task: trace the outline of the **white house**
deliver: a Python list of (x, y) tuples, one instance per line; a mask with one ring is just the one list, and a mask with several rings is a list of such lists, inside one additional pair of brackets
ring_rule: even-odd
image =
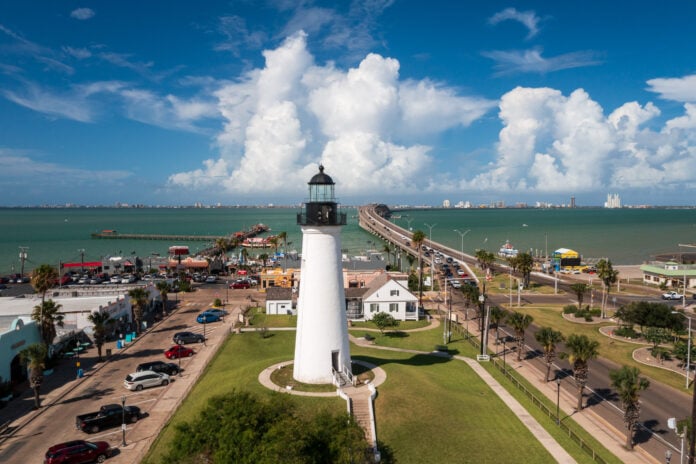
[(418, 320), (418, 298), (408, 290), (406, 281), (396, 280), (386, 273), (372, 280), (367, 288), (348, 289), (354, 292), (347, 292), (347, 298), (348, 318), (353, 319), (371, 320), (373, 316), (379, 312), (389, 313), (394, 319), (402, 321), (411, 320)]
[(266, 315), (296, 315), (297, 311), (293, 308), (292, 301), (292, 288), (274, 287), (268, 287), (266, 290)]

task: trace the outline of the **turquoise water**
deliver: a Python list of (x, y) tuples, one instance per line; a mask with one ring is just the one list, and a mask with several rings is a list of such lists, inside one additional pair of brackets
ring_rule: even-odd
[[(464, 237), (463, 250), (470, 253), (481, 247), (495, 252), (507, 239), (520, 250), (529, 250), (541, 256), (560, 247), (572, 248), (587, 258), (609, 257), (614, 264), (637, 264), (649, 260), (657, 253), (679, 251), (678, 243), (696, 243), (696, 209), (624, 209), (618, 210), (596, 209), (485, 209), (457, 210), (432, 209), (397, 212), (403, 217), (393, 221), (407, 229), (409, 219), (412, 230), (421, 229), (429, 236), (429, 228), (424, 224), (434, 225), (431, 238), (459, 250), (462, 244), (460, 236), (453, 229), (470, 230)], [(44, 263), (80, 261), (80, 250), (84, 249), (84, 261), (96, 261), (105, 256), (148, 256), (152, 253), (166, 254), (170, 245), (188, 245), (193, 253), (212, 244), (204, 242), (178, 242), (142, 240), (137, 241), (125, 240), (91, 239), (90, 233), (112, 228), (120, 233), (223, 235), (246, 229), (257, 223), (269, 225), (271, 234), (287, 231), (289, 248), (301, 251), (301, 234), (295, 218), (300, 209), (262, 208), (178, 209), (160, 208), (135, 209), (95, 208), (65, 209), (5, 209), (0, 209), (0, 273), (20, 272), (19, 246), (28, 247), (25, 271)], [(343, 230), (342, 239), (344, 251), (349, 254), (360, 254), (371, 248), (381, 249), (382, 245), (375, 245), (373, 237), (358, 228), (355, 209), (347, 209), (348, 223)]]

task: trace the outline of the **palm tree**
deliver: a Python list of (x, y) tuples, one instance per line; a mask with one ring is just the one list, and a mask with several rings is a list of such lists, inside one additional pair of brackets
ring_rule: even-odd
[(48, 264), (43, 264), (32, 271), (31, 278), (31, 285), (37, 293), (41, 294), (42, 304), (45, 299), (45, 295), (49, 289), (56, 285), (57, 280), (58, 282), (59, 275), (58, 271), (52, 266)]
[(217, 254), (221, 255), (226, 258), (225, 253), (227, 250), (229, 246), (229, 241), (227, 238), (223, 237), (219, 237), (215, 240), (214, 247), (218, 252)]
[(269, 257), (267, 253), (261, 253), (258, 257), (262, 262), (263, 264), (263, 268), (266, 268), (267, 262)]
[(535, 333), (535, 339), (539, 342), (543, 349), (545, 362), (547, 367), (545, 379), (545, 383), (550, 380), (550, 373), (552, 364), (556, 356), (556, 345), (564, 340), (564, 337), (561, 332), (555, 330), (551, 327), (543, 327)]
[(102, 346), (104, 344), (107, 326), (112, 320), (111, 316), (106, 312), (96, 311), (87, 315), (87, 319), (93, 326), (94, 342), (98, 351), (98, 361), (102, 362)]
[(621, 369), (610, 371), (609, 375), (612, 382), (611, 384), (616, 390), (624, 408), (624, 420), (626, 427), (626, 449), (633, 450), (633, 432), (640, 416), (640, 404), (639, 399), (640, 395), (640, 391), (647, 389), (650, 384), (649, 380), (644, 377), (640, 377), (640, 370), (635, 367), (623, 366)]
[(287, 260), (287, 232), (285, 231), (281, 231), (277, 236), (278, 240), (282, 240), (283, 244), (283, 254), (284, 264), (283, 268), (285, 269), (288, 267), (286, 266)]
[(581, 411), (583, 407), (582, 401), (584, 390), (588, 380), (589, 372), (589, 361), (598, 357), (599, 353), (598, 349), (599, 345), (599, 341), (591, 340), (585, 335), (571, 334), (568, 338), (565, 344), (570, 353), (558, 353), (563, 360), (567, 358), (572, 366), (574, 378), (578, 387), (578, 394), (577, 411)]
[(422, 297), (423, 299), (423, 279), (422, 256), (422, 245), (426, 237), (425, 233), (420, 229), (413, 232), (412, 237), (412, 241), (418, 252), (419, 279), (419, 308), (423, 307)]
[[(490, 308), (489, 316), (490, 324), (494, 326), (496, 330), (496, 345), (499, 339), (499, 327), (500, 323), (504, 320), (506, 315), (506, 311), (497, 306), (494, 306)], [(467, 285), (469, 287), (473, 287), (468, 285)]]
[(507, 317), (507, 322), (513, 329), (515, 333), (515, 338), (518, 346), (517, 349), (517, 360), (522, 361), (522, 351), (524, 347), (524, 340), (525, 332), (533, 320), (532, 316), (516, 312), (514, 312)]
[(168, 294), (171, 290), (171, 286), (168, 282), (164, 280), (157, 281), (156, 287), (160, 293), (162, 301), (163, 312), (168, 315)]
[(48, 299), (33, 308), (31, 318), (38, 323), (40, 330), (43, 343), (48, 347), (52, 344), (56, 334), (55, 324), (62, 328), (64, 325), (64, 315), (60, 311), (63, 305), (55, 303), (52, 299)]
[(131, 304), (132, 318), (136, 327), (136, 333), (140, 334), (140, 328), (143, 317), (144, 310), (149, 300), (149, 294), (143, 287), (138, 287), (128, 291), (128, 294), (131, 299)]
[(392, 250), (389, 243), (388, 242), (384, 244), (383, 247), (382, 251), (383, 251), (387, 254), (388, 260), (388, 264), (391, 265), (391, 258)]
[(43, 370), (45, 367), (45, 361), (47, 353), (47, 346), (41, 343), (35, 343), (20, 351), (20, 359), (26, 364), (29, 371), (29, 383), (34, 392), (34, 408), (37, 409), (41, 407), (40, 394), (40, 390), (43, 380)]
[(495, 255), (491, 252), (489, 252), (483, 249), (477, 249), (475, 255), (480, 267), (484, 270), (488, 268), (495, 260)]
[(575, 283), (570, 286), (570, 288), (575, 294), (577, 298), (578, 304), (578, 308), (582, 310), (583, 299), (584, 301), (584, 295), (590, 287), (586, 284), (582, 283)]
[(529, 288), (530, 284), (530, 280), (531, 272), (533, 268), (534, 262), (533, 258), (531, 254), (527, 252), (523, 252), (518, 254), (516, 258), (517, 269), (522, 273), (525, 288)]
[(602, 309), (602, 318), (606, 318), (606, 306), (611, 287), (611, 285), (617, 282), (619, 272), (613, 269), (611, 261), (607, 259), (600, 259), (597, 265), (597, 274), (599, 278), (603, 283), (603, 293), (601, 309)]

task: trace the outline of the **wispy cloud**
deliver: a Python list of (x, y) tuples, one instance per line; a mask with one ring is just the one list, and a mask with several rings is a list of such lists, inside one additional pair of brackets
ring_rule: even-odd
[(514, 8), (507, 8), (493, 15), (489, 20), (489, 24), (495, 25), (503, 21), (510, 20), (517, 21), (526, 27), (528, 31), (527, 39), (536, 36), (539, 31), (538, 26), (540, 19), (534, 11), (527, 11), (521, 12)]
[(696, 102), (696, 75), (693, 74), (679, 78), (656, 78), (647, 81), (648, 86), (647, 90), (659, 94), (660, 98), (667, 100), (671, 100), (679, 102)]
[(220, 18), (218, 23), (217, 32), (223, 36), (224, 40), (215, 46), (215, 50), (231, 52), (234, 56), (238, 56), (242, 48), (254, 50), (259, 50), (267, 39), (267, 35), (261, 31), (249, 31), (245, 20), (238, 16), (224, 16)]
[(509, 51), (488, 51), (482, 52), (482, 55), (495, 61), (495, 75), (499, 76), (520, 73), (545, 73), (574, 68), (599, 65), (601, 61), (595, 58), (595, 53), (590, 51), (583, 51), (564, 54), (548, 58), (542, 57), (542, 51), (539, 47), (534, 49)]
[(19, 105), (41, 113), (82, 122), (93, 122), (94, 114), (90, 105), (73, 93), (60, 95), (49, 92), (34, 84), (28, 83), (23, 88), (21, 93), (4, 89), (1, 94), (7, 99)]
[(51, 69), (60, 71), (66, 74), (71, 74), (75, 71), (71, 66), (67, 65), (59, 60), (59, 54), (48, 48), (26, 39), (0, 23), (0, 31), (8, 36), (12, 39), (11, 43), (1, 47), (0, 52), (7, 54), (29, 56)]
[(67, 46), (63, 46), (62, 49), (64, 53), (80, 60), (88, 58), (92, 56), (92, 52), (88, 49), (84, 48), (78, 48)]
[(80, 8), (73, 10), (70, 15), (72, 18), (80, 20), (87, 20), (95, 16), (95, 12), (92, 9), (88, 8)]

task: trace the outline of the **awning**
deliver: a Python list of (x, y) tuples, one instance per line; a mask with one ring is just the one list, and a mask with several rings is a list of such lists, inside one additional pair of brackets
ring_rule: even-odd
[(61, 268), (73, 268), (77, 267), (82, 268), (82, 267), (89, 268), (93, 268), (102, 267), (102, 262), (100, 261), (96, 261), (98, 262), (86, 262), (82, 263), (82, 262), (61, 263)]

